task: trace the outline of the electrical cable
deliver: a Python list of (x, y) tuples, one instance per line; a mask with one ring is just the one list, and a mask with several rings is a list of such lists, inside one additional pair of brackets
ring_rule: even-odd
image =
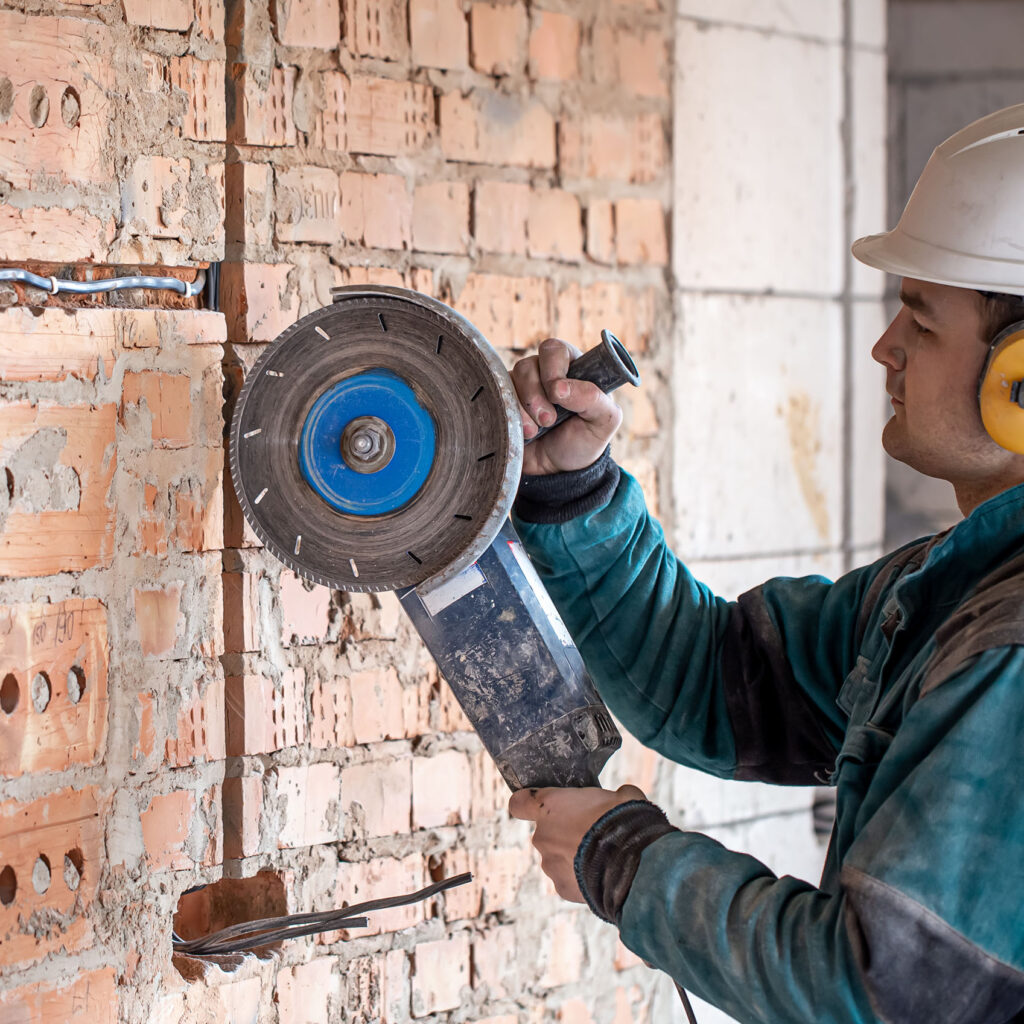
[(313, 913), (287, 915), (244, 922), (227, 927), (209, 935), (185, 941), (172, 932), (172, 948), (174, 952), (197, 956), (219, 955), (243, 952), (285, 939), (301, 937), (326, 931), (366, 927), (369, 920), (363, 915), (369, 912), (408, 905), (428, 898), (448, 889), (468, 883), (473, 877), (471, 873), (464, 873), (433, 884), (411, 894), (369, 901), (349, 907)]
[(199, 270), (194, 282), (186, 282), (174, 277), (132, 276), (91, 281), (75, 281), (41, 276), (20, 268), (0, 268), (0, 281), (14, 281), (25, 284), (56, 294), (63, 292), (78, 294), (102, 293), (137, 288), (172, 290), (188, 298), (198, 296), (206, 286), (207, 272), (203, 269)]
[(686, 992), (680, 984), (676, 983), (675, 986), (683, 1007), (684, 1012), (687, 1018), (688, 1024), (697, 1024), (696, 1018), (693, 1009)]

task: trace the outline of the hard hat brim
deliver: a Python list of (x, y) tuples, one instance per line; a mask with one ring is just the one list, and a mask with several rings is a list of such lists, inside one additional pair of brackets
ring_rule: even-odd
[(1020, 262), (983, 257), (946, 248), (914, 238), (898, 228), (891, 231), (864, 237), (853, 243), (851, 250), (855, 258), (867, 265), (898, 276), (966, 289), (1024, 295), (1024, 281)]

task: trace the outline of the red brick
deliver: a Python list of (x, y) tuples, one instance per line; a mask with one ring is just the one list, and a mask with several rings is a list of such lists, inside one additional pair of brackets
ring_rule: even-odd
[(225, 703), (224, 679), (209, 679), (203, 691), (181, 708), (178, 715), (176, 735), (167, 739), (165, 750), (166, 763), (172, 767), (181, 767), (200, 761), (222, 761), (226, 755), (225, 746)]
[(564, 81), (579, 78), (580, 21), (573, 16), (553, 11), (534, 9), (533, 22), (529, 40), (529, 73), (532, 78)]
[(409, 0), (409, 14), (412, 60), (415, 65), (453, 70), (460, 70), (468, 67), (468, 25), (460, 0)]
[[(17, 403), (0, 407), (0, 448), (9, 472), (8, 485), (15, 489), (10, 511), (0, 531), (0, 574), (18, 577), (43, 575), (109, 565), (113, 553), (114, 509), (107, 503), (116, 464), (114, 453), (116, 414), (115, 405), (91, 406), (32, 405)], [(38, 438), (43, 430), (58, 438), (61, 447), (56, 463), (48, 467), (35, 460), (31, 466), (21, 466), (17, 454), (24, 444)], [(24, 496), (24, 489), (34, 480), (50, 493), (49, 504), (59, 506), (39, 509)]]
[(482, 751), (471, 756), (472, 782), (472, 819), (477, 822), (493, 820), (495, 816), (505, 813), (509, 796), (509, 790), (492, 759), (486, 752)]
[(344, 275), (346, 284), (366, 284), (402, 287), (407, 286), (407, 280), (401, 271), (388, 267), (362, 267), (355, 266), (345, 268)]
[(352, 722), (352, 705), (348, 679), (338, 676), (330, 676), (326, 678), (317, 678), (313, 685), (311, 703), (312, 715), (310, 733), (310, 743), (315, 749), (346, 748), (355, 745)]
[(638, 967), (643, 965), (643, 960), (629, 949), (619, 939), (615, 946), (614, 966), (617, 971), (623, 971)]
[(279, 767), (271, 773), (276, 777), (277, 812), (282, 823), (277, 833), (277, 845), (279, 849), (296, 848), (337, 841), (343, 836), (344, 816), (340, 809), (342, 793), (340, 768), (332, 762), (290, 767)]
[[(276, 989), (280, 1024), (327, 1024), (331, 1021), (330, 1008), (340, 1003), (342, 987), (342, 977), (335, 969), (338, 962), (336, 957), (317, 957), (311, 961), (294, 967), (281, 969), (277, 975)], [(346, 964), (346, 975), (351, 965)]]
[(666, 265), (668, 258), (666, 227), (666, 213), (657, 199), (627, 198), (616, 201), (615, 221), (617, 226), (616, 239), (616, 249), (619, 262), (623, 264), (645, 264)]
[[(8, 381), (60, 381), (72, 376), (81, 380), (93, 381), (101, 364), (106, 377), (112, 373), (118, 346), (113, 310), (78, 310), (71, 313), (54, 308), (33, 311), (26, 306), (15, 306), (0, 314), (0, 379)], [(4, 210), (10, 208), (0, 205), (0, 219)]]
[(181, 32), (188, 31), (193, 19), (193, 9), (191, 0), (125, 0), (125, 16), (128, 24)]
[(653, 288), (627, 289), (620, 281), (604, 280), (580, 289), (574, 282), (560, 293), (557, 301), (559, 335), (564, 337), (566, 333), (564, 327), (575, 319), (580, 325), (580, 348), (588, 349), (599, 340), (601, 328), (609, 328), (635, 354), (645, 352), (654, 329), (656, 303)]
[(469, 870), (473, 875), (473, 881), (445, 894), (445, 919), (449, 921), (463, 920), (500, 912), (517, 903), (521, 886), (532, 865), (530, 847), (518, 849), (488, 848), (469, 853), (458, 848), (447, 850), (441, 857), (441, 874), (447, 878)]
[(347, 117), (349, 80), (347, 76), (338, 71), (322, 71), (317, 78), (322, 97), (322, 105), (316, 115), (310, 141), (313, 148), (339, 153), (347, 152)]
[(29, 1024), (33, 1022), (61, 1022), (65, 1024), (116, 1024), (118, 1017), (118, 995), (113, 968), (107, 967), (84, 972), (78, 971), (66, 982), (35, 982), (0, 992), (0, 1019), (6, 1024)]
[(223, 142), (226, 138), (225, 87), (225, 64), (221, 61), (202, 61), (190, 55), (171, 58), (167, 69), (171, 87), (184, 93), (187, 103), (181, 131), (184, 138), (198, 141)]
[(414, 828), (421, 829), (469, 823), (472, 794), (470, 756), (463, 751), (449, 750), (429, 758), (417, 757), (413, 759), (412, 772), (413, 799), (412, 804)]
[(195, 0), (196, 17), (197, 29), (201, 38), (214, 42), (224, 42), (225, 10), (224, 0)]
[(138, 717), (139, 725), (138, 738), (132, 754), (134, 759), (143, 760), (151, 754), (155, 748), (155, 737), (153, 693), (140, 693), (139, 698), (139, 708)]
[[(339, 861), (336, 887), (331, 905), (337, 907), (418, 891), (430, 882), (426, 877), (424, 856), (417, 853), (401, 858), (386, 857), (357, 862)], [(400, 931), (411, 928), (425, 920), (427, 905), (421, 902), (404, 907), (370, 913), (368, 927), (339, 934), (360, 937)], [(325, 933), (320, 941), (327, 943), (336, 941), (339, 933)]]
[[(0, 37), (5, 43), (0, 58), (0, 76), (17, 83), (12, 113), (0, 126), (0, 177), (16, 188), (30, 188), (36, 176), (52, 176), (63, 184), (114, 184), (114, 148), (109, 145), (110, 100), (115, 90), (110, 29), (95, 20), (27, 15), (13, 11), (0, 11)], [(75, 102), (80, 110), (77, 119), (71, 120)], [(69, 126), (62, 113), (68, 111)]]
[(331, 244), (338, 240), (338, 223), (340, 200), (338, 173), (326, 168), (306, 166), (277, 171), (275, 193), (276, 235), (279, 242), (309, 242)]
[(556, 164), (555, 122), (551, 113), (537, 99), (524, 100), (515, 96), (478, 90), (466, 97), (458, 92), (447, 93), (441, 97), (441, 142), (445, 158), (455, 161), (535, 168), (551, 168)]
[(139, 156), (134, 162), (122, 189), (121, 198), (123, 219), (136, 232), (160, 239), (174, 239), (182, 237), (182, 222), (188, 210), (187, 203), (188, 186), (191, 175), (191, 162), (187, 159), (175, 159), (159, 156)]
[(556, 914), (548, 918), (542, 942), (542, 947), (538, 960), (544, 967), (540, 983), (545, 988), (557, 987), (579, 981), (582, 976), (585, 949), (580, 927), (580, 915), (576, 912)]
[(586, 219), (586, 245), (587, 255), (596, 262), (609, 265), (615, 261), (615, 232), (612, 200), (604, 199), (593, 199), (587, 208)]
[(469, 969), (470, 941), (468, 933), (463, 932), (450, 938), (436, 941), (418, 943), (413, 952), (415, 967), (412, 979), (412, 1013), (415, 1018), (446, 1010), (456, 1009), (462, 1002), (462, 988), (470, 983)]
[(223, 785), (223, 808), (224, 854), (226, 858), (236, 859), (256, 855), (260, 849), (262, 815), (262, 779), (258, 776), (225, 778)]
[[(81, 790), (64, 789), (26, 804), (13, 801), (0, 804), (0, 834), (5, 838), (0, 860), (0, 872), (10, 866), (15, 876), (15, 894), (10, 905), (0, 904), (0, 963), (7, 968), (40, 960), (49, 953), (61, 950), (72, 953), (89, 946), (94, 940), (89, 911), (96, 896), (105, 859), (104, 842), (104, 820), (109, 810), (109, 801), (100, 797), (94, 787)], [(36, 865), (42, 857), (49, 865), (49, 885), (41, 894), (33, 883), (33, 868), (46, 880), (45, 864)], [(44, 929), (37, 926), (40, 919), (48, 924)]]
[(135, 628), (143, 656), (161, 657), (171, 653), (176, 647), (181, 609), (182, 583), (172, 583), (163, 587), (147, 588), (137, 588), (133, 590), (134, 600)]
[(645, 114), (629, 117), (621, 115), (589, 114), (579, 119), (562, 121), (559, 126), (559, 163), (563, 177), (570, 179), (596, 179), (647, 184), (662, 176), (666, 170), (668, 156), (662, 119), (658, 114)]
[(22, 265), (27, 259), (59, 263), (86, 262), (103, 263), (108, 261), (110, 248), (116, 233), (116, 223), (113, 217), (99, 218), (83, 210), (69, 210), (58, 207), (19, 209), (5, 204), (0, 206), (0, 259)]
[(347, 837), (352, 838), (373, 838), (394, 835), (404, 835), (409, 832), (412, 800), (411, 765), (407, 758), (348, 766), (342, 770), (342, 806), (347, 819)]
[(586, 1002), (580, 998), (574, 998), (566, 1001), (560, 1006), (557, 1019), (560, 1024), (593, 1024), (593, 1020)]
[(629, 437), (636, 439), (653, 438), (660, 435), (660, 425), (655, 405), (649, 392), (639, 388), (632, 390), (620, 400), (627, 406), (626, 421)]
[(416, 187), (414, 198), (412, 233), (414, 249), (425, 252), (466, 254), (469, 231), (469, 186), (462, 182), (434, 182)]
[(364, 56), (370, 56), (395, 61), (402, 61), (408, 56), (409, 48), (406, 3), (402, 0), (345, 0), (345, 42), (351, 52)]
[(285, 46), (308, 47), (330, 50), (337, 47), (341, 39), (341, 14), (339, 0), (274, 0), (272, 7), (276, 39)]
[(355, 742), (361, 744), (375, 743), (390, 739), (402, 739), (405, 733), (403, 689), (394, 666), (382, 669), (372, 669), (353, 672), (349, 679), (352, 711), (352, 726)]
[(352, 78), (349, 84), (347, 119), (346, 118), (349, 152), (393, 156), (410, 155), (420, 151), (433, 135), (434, 115), (433, 93), (429, 86), (397, 80), (360, 76)]
[(375, 175), (347, 172), (341, 175), (341, 208), (339, 220), (341, 236), (347, 241), (373, 248), (402, 250), (410, 247), (412, 227), (412, 200), (409, 194), (405, 178), (400, 175), (379, 174)]
[(481, 2), (474, 2), (470, 11), (472, 58), (473, 67), (482, 73), (501, 76), (521, 73), (524, 69), (527, 29), (527, 16), (525, 6), (519, 2), (499, 5)]
[(408, 1021), (411, 997), (408, 954), (400, 949), (389, 951), (384, 957), (381, 979), (381, 999), (384, 1024), (404, 1024)]
[(529, 185), (517, 183), (492, 181), (482, 181), (477, 184), (474, 205), (474, 230), (476, 243), (483, 250), (514, 255), (525, 255), (527, 250), (526, 228), (531, 192)]
[(530, 348), (549, 335), (551, 320), (551, 283), (543, 278), (521, 278), (487, 274), (471, 273), (453, 304), (457, 310), (468, 318), (492, 344), (500, 348)]
[(220, 787), (215, 785), (198, 800), (195, 792), (183, 789), (152, 797), (146, 809), (141, 812), (140, 820), (147, 860), (151, 871), (175, 870), (218, 863), (221, 858), (220, 805)]
[(225, 685), (227, 752), (230, 756), (265, 754), (304, 743), (306, 738), (305, 692), (305, 673), (300, 669), (283, 670), (280, 682), (264, 676), (250, 675), (226, 678)]
[(383, 964), (378, 956), (366, 956), (346, 962), (343, 1000), (342, 1006), (351, 1013), (345, 1015), (345, 1019), (372, 1021), (376, 1022), (381, 1020), (381, 991), (383, 986), (382, 971)]
[(228, 329), (234, 343), (271, 341), (297, 319), (298, 312), (287, 291), (287, 278), (291, 268), (288, 264), (230, 263), (223, 264), (221, 283), (221, 303), (228, 318)]
[(122, 425), (130, 424), (130, 412), (132, 407), (139, 407), (140, 411), (148, 412), (151, 422), (151, 435), (156, 447), (167, 448), (179, 448), (188, 446), (191, 438), (192, 405), (190, 395), (190, 380), (189, 376), (153, 372), (125, 373), (120, 418)]
[(668, 90), (666, 70), (670, 67), (665, 36), (662, 31), (648, 30), (631, 30), (622, 26), (605, 24), (595, 27), (592, 42), (596, 80), (603, 85), (623, 86), (635, 95), (660, 99), (668, 99)]
[[(107, 683), (108, 666), (106, 609), (95, 599), (75, 599), (54, 604), (22, 604), (0, 608), (0, 672), (5, 694), (5, 712), (2, 716), (3, 742), (0, 746), (0, 776), (13, 777), (40, 771), (62, 771), (74, 765), (98, 764), (104, 754), (107, 731), (108, 702)], [(16, 694), (16, 704), (9, 711), (6, 703)]]
[(234, 90), (234, 117), (228, 125), (228, 141), (233, 143), (275, 147), (294, 146), (298, 141), (293, 116), (293, 106), (297, 69), (293, 67), (274, 67), (268, 78), (246, 64), (236, 64), (231, 67), (230, 87)]
[(450, 687), (442, 681), (439, 674), (432, 675), (432, 690), (434, 709), (434, 723), (435, 731), (445, 733), (473, 731), (473, 727), (466, 716)]
[(272, 221), (271, 214), (274, 204), (274, 190), (271, 183), (271, 166), (267, 164), (244, 163), (229, 163), (226, 168), (226, 190), (228, 199), (226, 210), (226, 241), (254, 247), (270, 245), (272, 237)]
[(296, 644), (318, 644), (324, 641), (330, 626), (331, 591), (325, 587), (309, 583), (289, 570), (282, 570), (277, 590), (281, 611), (281, 643), (285, 645)]
[(474, 992), (479, 984), (485, 985), (488, 999), (495, 1000), (517, 995), (514, 991), (509, 991), (506, 987), (518, 974), (516, 938), (515, 926), (508, 925), (485, 930), (474, 938), (472, 951), (474, 975)]
[(224, 609), (224, 640), (226, 653), (240, 653), (261, 650), (259, 576), (253, 573), (223, 573), (222, 578)]
[(559, 189), (542, 189), (531, 192), (528, 219), (528, 247), (530, 256), (576, 262), (582, 257), (582, 224), (579, 200), (574, 194)]

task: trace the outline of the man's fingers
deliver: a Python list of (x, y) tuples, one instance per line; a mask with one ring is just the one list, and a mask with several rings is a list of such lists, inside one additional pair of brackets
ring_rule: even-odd
[(571, 362), (581, 354), (578, 349), (559, 339), (550, 338), (542, 342), (538, 348), (539, 374), (542, 383), (549, 397), (555, 400), (552, 391), (552, 385), (566, 377)]
[(512, 379), (520, 404), (534, 423), (543, 426), (548, 426), (554, 421), (556, 413), (547, 396), (540, 374), (540, 362), (538, 356), (530, 356), (517, 362), (511, 372)]
[(511, 816), (521, 820), (538, 821), (541, 811), (541, 802), (537, 799), (538, 789), (523, 789), (512, 794), (509, 801), (508, 808)]
[(647, 800), (646, 794), (636, 786), (629, 784), (618, 787), (616, 793), (630, 800)]

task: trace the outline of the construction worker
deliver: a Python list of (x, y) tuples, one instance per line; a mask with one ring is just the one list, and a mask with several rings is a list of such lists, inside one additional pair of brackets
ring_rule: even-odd
[(706, 835), (678, 829), (637, 788), (522, 790), (510, 799), (511, 814), (537, 823), (533, 841), (558, 892), (618, 926), (624, 945), (742, 1023), (886, 1021), (890, 1024), (999, 1024), (1024, 1017), (1024, 389), (1024, 104), (995, 113), (954, 135), (934, 152), (895, 230), (854, 243), (858, 260), (901, 277), (901, 308), (871, 353), (884, 366), (893, 412), (881, 439), (890, 456), (953, 485), (963, 521), (831, 583), (820, 577), (772, 580), (731, 602), (714, 597), (670, 552), (635, 480), (615, 466), (607, 447), (622, 414), (594, 385), (564, 378), (574, 349), (553, 339), (513, 369), (527, 437), (553, 420), (555, 402), (579, 415), (528, 448), (516, 525), (612, 713), (643, 743), (675, 761), (723, 778), (837, 787), (837, 820), (819, 887), (774, 874), (754, 857), (727, 849)]

